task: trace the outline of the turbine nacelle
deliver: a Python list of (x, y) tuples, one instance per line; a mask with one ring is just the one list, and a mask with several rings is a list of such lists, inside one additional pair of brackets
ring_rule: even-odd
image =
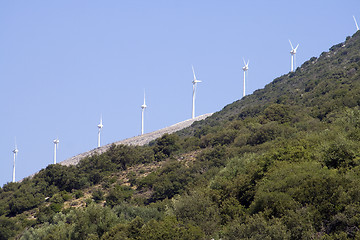
[(295, 55), (298, 47), (299, 47), (299, 44), (297, 44), (297, 45), (294, 49), (293, 46), (290, 40), (289, 41), (289, 42), (291, 46), (292, 50), (289, 52), (293, 55)]
[(195, 72), (193, 66), (192, 67), (193, 74), (194, 80), (191, 82), (194, 84), (203, 82), (201, 80), (197, 80), (196, 77)]
[(54, 145), (55, 144), (58, 144), (59, 143), (59, 139), (57, 139), (53, 140)]
[(293, 55), (297, 54), (296, 53), (297, 47), (298, 49), (299, 43), (296, 48), (291, 50), (290, 53)]
[(242, 69), (245, 71), (246, 71), (250, 68), (248, 66), (249, 64), (249, 60), (248, 60), (247, 64), (243, 58), (244, 66)]

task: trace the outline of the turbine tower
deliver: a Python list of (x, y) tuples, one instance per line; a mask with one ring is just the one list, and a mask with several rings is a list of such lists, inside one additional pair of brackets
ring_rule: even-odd
[(58, 148), (59, 140), (57, 137), (54, 141), (53, 139), (54, 147), (54, 160), (53, 164), (56, 164), (57, 150)]
[(144, 133), (144, 112), (147, 107), (146, 103), (145, 102), (145, 89), (144, 91), (144, 102), (142, 106), (141, 104), (142, 112), (141, 127), (141, 135), (145, 134)]
[(192, 68), (194, 80), (192, 81), (193, 85), (193, 89), (192, 104), (192, 119), (196, 118), (195, 117), (195, 97), (196, 87), (197, 83), (203, 82), (201, 80), (197, 80), (195, 74), (193, 66), (192, 67)]
[(97, 125), (98, 129), (98, 147), (100, 147), (101, 146), (100, 141), (100, 137), (101, 131), (103, 127), (102, 120), (102, 115), (100, 118), (100, 123)]
[(357, 29), (357, 31), (359, 31), (359, 27), (356, 20), (355, 16), (353, 16), (354, 21)]
[(291, 46), (292, 50), (290, 51), (291, 55), (291, 72), (294, 72), (294, 70), (296, 67), (296, 61), (295, 63), (296, 55), (295, 57), (297, 49), (299, 45), (299, 44), (295, 47), (297, 48), (293, 48), (293, 46), (290, 40), (289, 41), (289, 42)]
[(246, 95), (245, 90), (245, 82), (246, 72), (249, 68), (248, 67), (249, 63), (249, 59), (248, 61), (247, 64), (243, 58), (244, 66), (243, 68), (242, 68), (244, 72), (243, 83), (243, 97)]
[(17, 145), (15, 140), (15, 149), (12, 151), (14, 155), (13, 158), (13, 169), (12, 182), (15, 182), (15, 164), (18, 151)]

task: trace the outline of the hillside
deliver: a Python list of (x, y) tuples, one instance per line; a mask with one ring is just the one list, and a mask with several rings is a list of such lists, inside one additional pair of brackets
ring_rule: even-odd
[(256, 90), (253, 94), (249, 95), (244, 98), (226, 106), (223, 110), (216, 113), (212, 116), (202, 123), (195, 124), (193, 128), (181, 131), (186, 134), (202, 125), (215, 125), (226, 120), (241, 119), (254, 116), (264, 110), (266, 106), (272, 103), (295, 106), (298, 106), (298, 111), (305, 112), (321, 120), (330, 112), (336, 108), (351, 107), (357, 106), (360, 97), (358, 83), (359, 78), (358, 71), (358, 67), (360, 59), (359, 54), (360, 49), (359, 42), (359, 34), (357, 31), (352, 38), (348, 37), (346, 42), (340, 43), (330, 48), (328, 52), (324, 52), (318, 57), (313, 57), (297, 68), (295, 72), (286, 74), (273, 80), (262, 89)]
[(0, 188), (0, 239), (232, 239), (360, 239), (360, 31), (344, 42), (332, 47), (317, 58), (313, 57), (293, 72), (281, 76), (253, 94), (226, 106), (221, 111), (178, 132), (164, 135), (145, 146), (113, 145), (105, 152), (85, 157), (75, 166), (51, 165), (42, 170), (31, 179), (26, 179), (21, 183), (9, 183)]

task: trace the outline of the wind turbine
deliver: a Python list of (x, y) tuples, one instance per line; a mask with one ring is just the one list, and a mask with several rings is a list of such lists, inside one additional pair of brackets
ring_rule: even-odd
[(291, 55), (291, 72), (294, 72), (294, 70), (296, 67), (296, 61), (295, 63), (296, 55), (295, 57), (297, 49), (299, 45), (299, 44), (295, 47), (297, 48), (293, 48), (293, 46), (290, 40), (289, 41), (289, 42), (291, 46), (292, 50), (290, 51)]
[(203, 82), (201, 80), (197, 80), (196, 77), (193, 65), (192, 68), (194, 80), (192, 81), (193, 85), (193, 89), (192, 104), (192, 119), (196, 118), (195, 117), (195, 97), (196, 87), (197, 83)]
[(142, 106), (141, 104), (142, 112), (141, 127), (141, 135), (145, 134), (144, 133), (144, 112), (147, 107), (146, 103), (145, 102), (145, 89), (144, 91), (144, 102)]
[(57, 150), (58, 148), (59, 140), (57, 137), (54, 141), (53, 139), (54, 147), (54, 160), (53, 164), (56, 164)]
[(16, 143), (16, 139), (15, 142), (15, 149), (12, 151), (14, 155), (13, 160), (13, 171), (12, 182), (15, 182), (15, 164), (18, 151), (17, 145)]
[(353, 16), (354, 21), (357, 29), (357, 31), (359, 31), (359, 27), (356, 20), (355, 16)]
[(245, 90), (245, 82), (246, 72), (249, 68), (248, 67), (249, 63), (249, 59), (248, 61), (247, 64), (243, 58), (244, 66), (243, 68), (242, 68), (244, 72), (243, 83), (243, 97), (246, 95)]
[(103, 127), (102, 120), (102, 115), (100, 118), (100, 123), (97, 125), (98, 129), (98, 146), (99, 148), (101, 144), (100, 143), (100, 137), (101, 131)]

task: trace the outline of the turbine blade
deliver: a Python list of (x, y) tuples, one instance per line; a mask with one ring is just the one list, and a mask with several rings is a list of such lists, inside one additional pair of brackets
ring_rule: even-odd
[(359, 28), (359, 27), (356, 20), (355, 16), (353, 16), (354, 21), (358, 32)]
[(289, 42), (291, 46), (292, 49), (294, 49), (292, 44), (290, 40), (289, 41)]
[(299, 46), (299, 45), (298, 43), (295, 49), (295, 52)]
[(195, 81), (196, 79), (194, 68), (192, 64), (192, 68), (194, 79)]
[(246, 65), (245, 59), (243, 58), (244, 65)]
[(249, 59), (246, 65), (247, 68), (249, 64), (249, 63)]

